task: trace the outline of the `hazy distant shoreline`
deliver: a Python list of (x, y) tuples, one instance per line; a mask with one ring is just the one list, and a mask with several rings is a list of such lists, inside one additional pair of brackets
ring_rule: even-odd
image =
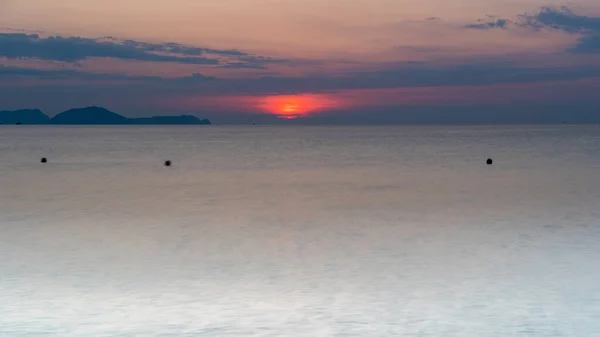
[(108, 110), (101, 107), (87, 107), (85, 108), (71, 109), (63, 112), (51, 118), (39, 109), (29, 109), (9, 111), (0, 111), (0, 124), (53, 125), (212, 125), (211, 121), (190, 115), (170, 116), (156, 116), (144, 118), (129, 118)]

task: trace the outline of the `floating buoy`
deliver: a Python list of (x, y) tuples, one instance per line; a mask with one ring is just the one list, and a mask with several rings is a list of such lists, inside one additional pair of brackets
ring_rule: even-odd
[(493, 160), (490, 158), (488, 158), (486, 162), (487, 165), (492, 165), (493, 164)]
[(41, 158), (41, 163), (47, 163), (47, 159), (44, 157), (45, 158)]
[(172, 164), (170, 160), (166, 160), (168, 161), (165, 161), (164, 165), (167, 167), (170, 167), (171, 165)]

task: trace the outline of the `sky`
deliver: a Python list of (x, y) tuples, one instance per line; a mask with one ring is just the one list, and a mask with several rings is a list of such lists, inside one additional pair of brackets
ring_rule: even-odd
[(217, 123), (345, 123), (510, 122), (600, 122), (600, 21), (600, 3), (596, 0), (561, 1), (551, 0), (327, 0), (0, 0), (0, 110), (38, 108), (51, 116), (73, 107), (101, 106), (130, 117), (190, 114), (208, 118)]

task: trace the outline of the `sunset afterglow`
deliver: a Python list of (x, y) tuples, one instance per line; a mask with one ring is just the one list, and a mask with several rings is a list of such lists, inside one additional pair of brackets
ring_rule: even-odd
[[(221, 124), (282, 123), (281, 119), (289, 119), (296, 123), (373, 123), (375, 111), (383, 115), (379, 120), (394, 123), (412, 107), (423, 109), (413, 114), (425, 122), (438, 123), (442, 120), (462, 121), (478, 119), (482, 115), (467, 113), (465, 109), (480, 111), (491, 121), (501, 115), (510, 120), (535, 120), (540, 116), (557, 116), (558, 106), (576, 106), (582, 119), (600, 121), (598, 91), (600, 81), (600, 0), (531, 0), (523, 1), (473, 0), (413, 2), (408, 0), (302, 1), (142, 0), (105, 0), (100, 2), (75, 0), (0, 0), (0, 111), (36, 107), (52, 116), (73, 107), (97, 105), (134, 117), (168, 114), (200, 115)], [(491, 113), (489, 107), (496, 107), (503, 112)], [(529, 111), (526, 118), (518, 109)], [(513, 105), (513, 109), (503, 109), (506, 104)]]
[(338, 101), (323, 95), (305, 94), (307, 95), (290, 95), (268, 96), (260, 99), (259, 108), (270, 114), (272, 114), (285, 119), (295, 119), (300, 117), (304, 117), (312, 113), (318, 112), (320, 110), (331, 109), (340, 105)]

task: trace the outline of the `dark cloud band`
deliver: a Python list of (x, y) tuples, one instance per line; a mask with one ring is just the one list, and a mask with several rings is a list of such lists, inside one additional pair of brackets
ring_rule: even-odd
[(600, 52), (600, 17), (588, 16), (577, 14), (567, 7), (565, 6), (558, 8), (544, 7), (535, 15), (525, 14), (519, 15), (517, 20), (513, 21), (505, 19), (496, 19), (491, 17), (487, 20), (479, 20), (477, 23), (464, 26), (465, 28), (470, 29), (484, 30), (509, 28), (510, 26), (523, 29), (529, 29), (537, 31), (544, 29), (553, 29), (579, 35), (578, 39), (575, 45), (567, 49), (568, 52), (579, 53), (595, 53)]
[(275, 63), (283, 63), (287, 61), (252, 55), (236, 50), (221, 50), (189, 46), (173, 43), (155, 44), (128, 40), (121, 42), (111, 37), (100, 39), (93, 39), (78, 37), (64, 37), (58, 36), (42, 37), (38, 34), (16, 33), (0, 33), (0, 57), (11, 59), (36, 59), (48, 61), (55, 61), (72, 63), (85, 60), (89, 58), (112, 58), (124, 60), (177, 63), (182, 64), (209, 65), (240, 68), (262, 69), (266, 64)]

